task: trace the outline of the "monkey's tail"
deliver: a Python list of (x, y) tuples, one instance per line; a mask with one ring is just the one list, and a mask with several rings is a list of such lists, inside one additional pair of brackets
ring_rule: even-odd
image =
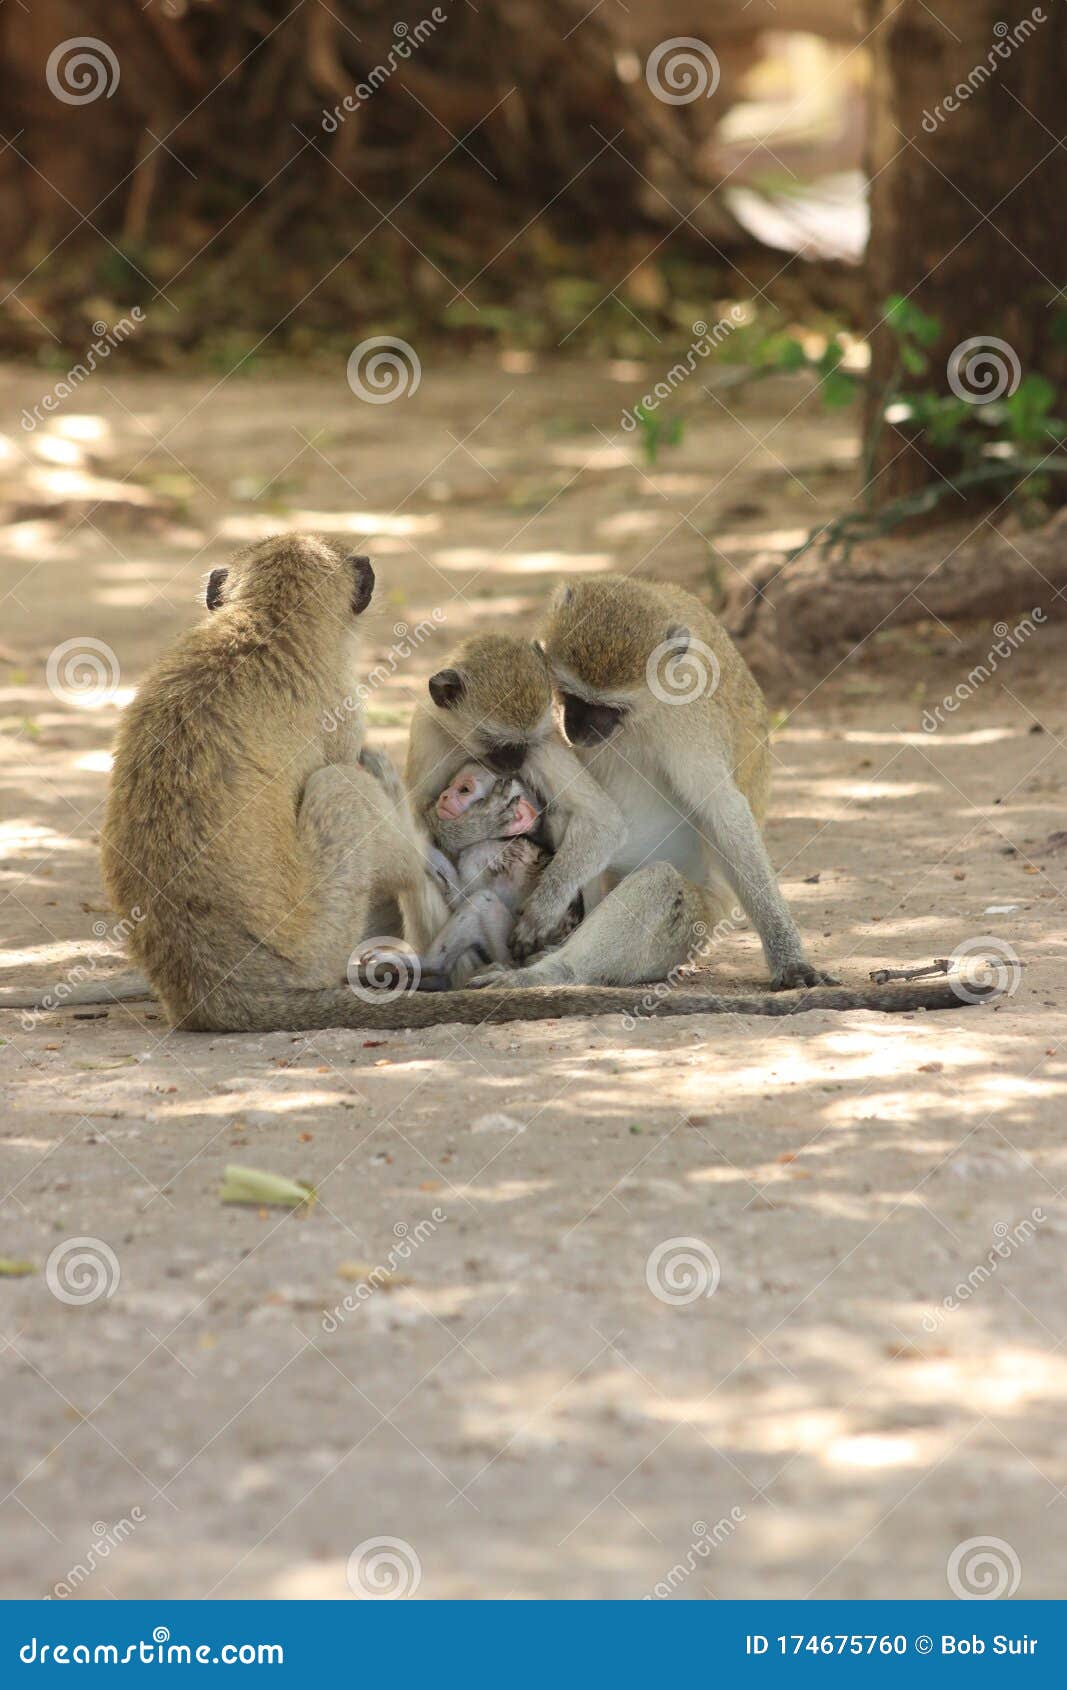
[(0, 1009), (46, 1012), (90, 1005), (152, 1000), (156, 996), (145, 975), (132, 971), (128, 971), (107, 980), (97, 980), (73, 986), (58, 982), (46, 987), (30, 988), (0, 987)]
[(731, 1014), (782, 1017), (818, 1010), (870, 1010), (883, 1013), (961, 1008), (976, 999), (971, 987), (964, 999), (951, 982), (941, 979), (862, 988), (818, 987), (793, 991), (722, 995), (688, 990), (658, 991), (656, 987), (539, 986), (513, 989), (460, 990), (437, 994), (404, 993), (379, 1003), (341, 988), (289, 990), (231, 1003), (222, 1014), (208, 1004), (178, 1024), (187, 1030), (226, 1032), (304, 1031), (341, 1027), (394, 1030), (457, 1023), (473, 1025), (518, 1021), (616, 1015), (636, 1021), (647, 1017)]

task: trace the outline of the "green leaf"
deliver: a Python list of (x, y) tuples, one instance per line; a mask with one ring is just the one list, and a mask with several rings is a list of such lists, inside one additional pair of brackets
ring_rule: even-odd
[(835, 370), (825, 377), (820, 388), (820, 397), (825, 408), (832, 410), (840, 409), (852, 403), (856, 392), (856, 383), (854, 378), (842, 372)]
[(883, 313), (887, 326), (901, 341), (910, 339), (924, 347), (932, 347), (941, 335), (941, 320), (924, 313), (908, 299), (898, 293), (890, 296), (884, 303)]
[(929, 361), (924, 353), (909, 343), (904, 343), (901, 347), (900, 352), (901, 360), (905, 369), (911, 374), (918, 376), (927, 370)]
[(805, 367), (808, 362), (808, 357), (801, 343), (793, 337), (786, 337), (782, 343), (774, 360), (777, 367), (784, 372), (792, 373)]

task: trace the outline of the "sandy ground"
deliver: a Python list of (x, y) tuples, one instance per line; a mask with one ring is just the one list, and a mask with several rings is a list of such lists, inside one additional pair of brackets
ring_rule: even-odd
[[(940, 1597), (957, 1545), (993, 1538), (994, 1585), (1030, 1598), (1063, 1595), (1067, 1552), (1064, 1246), (1065, 973), (1063, 812), (1066, 716), (1063, 627), (1040, 629), (934, 734), (921, 731), (921, 712), (962, 681), (993, 636), (931, 626), (871, 643), (825, 678), (783, 688), (770, 848), (815, 955), (858, 984), (878, 964), (930, 959), (978, 938), (1005, 948), (1013, 990), (998, 1005), (904, 1018), (816, 1013), (783, 1025), (731, 1017), (623, 1026), (608, 1020), (394, 1035), (176, 1036), (145, 1012), (0, 1021), (3, 1159), (0, 1252), (35, 1271), (0, 1279), (0, 1567), (4, 1595), (347, 1597), (381, 1577), (423, 1597)], [(569, 572), (634, 567), (708, 591), (761, 546), (780, 544), (843, 501), (856, 449), (849, 421), (821, 419), (787, 383), (708, 410), (653, 472), (636, 460), (617, 416), (643, 392), (641, 371), (574, 366), (539, 370), (517, 360), (426, 370), (417, 395), (386, 407), (358, 403), (339, 377), (225, 381), (112, 376), (14, 451), (33, 454), (39, 488), (2, 533), (0, 983), (60, 982), (85, 965), (119, 966), (95, 854), (111, 732), (142, 667), (191, 616), (201, 576), (241, 538), (286, 524), (338, 529), (367, 540), (381, 584), (369, 659), (387, 658), (399, 626), (431, 628), (374, 695), (371, 736), (399, 758), (409, 706), (452, 641), (473, 626), (533, 627), (545, 593)], [(90, 711), (48, 690), (46, 664), (57, 643), (91, 639), (115, 653), (117, 692)], [(315, 1182), (320, 1201), (308, 1217), (220, 1204), (220, 1175), (234, 1160)], [(714, 978), (760, 979), (758, 949), (747, 933), (724, 943)], [(10, 370), (0, 381), (6, 417), (40, 398), (42, 377)], [(135, 504), (141, 487), (182, 504), (167, 523)], [(87, 459), (116, 485), (81, 484)], [(983, 1574), (967, 1548), (956, 1582)]]

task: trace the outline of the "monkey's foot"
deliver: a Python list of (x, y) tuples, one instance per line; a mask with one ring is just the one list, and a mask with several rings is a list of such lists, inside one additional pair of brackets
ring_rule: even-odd
[(841, 984), (840, 979), (828, 972), (817, 968), (802, 959), (784, 965), (774, 973), (771, 983), (771, 990), (776, 991), (815, 986), (837, 986)]
[[(530, 957), (544, 950), (546, 946), (557, 941), (561, 925), (569, 917), (569, 907), (539, 906), (535, 892), (516, 922), (509, 945), (510, 956), (518, 964), (528, 964)], [(536, 983), (563, 983), (559, 978), (552, 980), (539, 979)]]

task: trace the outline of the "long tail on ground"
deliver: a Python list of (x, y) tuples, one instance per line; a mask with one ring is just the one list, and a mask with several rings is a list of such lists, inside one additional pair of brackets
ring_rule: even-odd
[(30, 1010), (40, 1012), (127, 1002), (152, 1000), (155, 995), (146, 977), (132, 970), (109, 979), (97, 980), (67, 988), (61, 983), (34, 988), (0, 987), (0, 1009)]
[(299, 1031), (344, 1027), (395, 1030), (455, 1023), (468, 1025), (610, 1015), (634, 1018), (715, 1015), (784, 1017), (816, 1010), (844, 1011), (860, 1009), (889, 1014), (964, 1008), (975, 996), (964, 999), (949, 981), (940, 980), (858, 988), (822, 987), (774, 993), (716, 994), (680, 989), (658, 995), (655, 987), (548, 986), (508, 990), (461, 990), (440, 994), (407, 993), (376, 1003), (342, 988), (288, 991), (236, 1006), (226, 1028), (187, 1019), (185, 1028), (232, 1032)]

